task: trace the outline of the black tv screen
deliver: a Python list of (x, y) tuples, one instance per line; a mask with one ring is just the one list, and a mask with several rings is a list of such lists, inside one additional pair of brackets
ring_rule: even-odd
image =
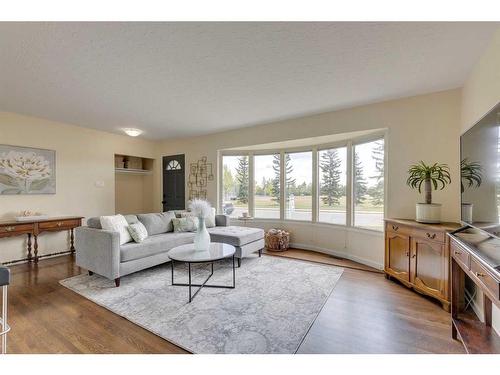
[(500, 236), (500, 103), (477, 123), (461, 136), (460, 148), (461, 152), (461, 180), (462, 184), (461, 203), (461, 219), (464, 224), (468, 224), (485, 231), (496, 236)]

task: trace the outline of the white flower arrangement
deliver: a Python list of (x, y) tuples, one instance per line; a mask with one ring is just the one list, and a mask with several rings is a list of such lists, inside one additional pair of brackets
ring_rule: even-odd
[(189, 206), (191, 211), (196, 217), (200, 218), (204, 218), (208, 217), (211, 213), (211, 206), (209, 202), (205, 200), (201, 199), (193, 199)]

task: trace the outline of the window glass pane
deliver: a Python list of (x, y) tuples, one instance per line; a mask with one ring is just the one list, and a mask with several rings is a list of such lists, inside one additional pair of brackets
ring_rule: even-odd
[(241, 216), (243, 212), (248, 212), (248, 199), (249, 177), (249, 161), (248, 156), (223, 156), (223, 174), (222, 178), (223, 202), (223, 212), (231, 217), (235, 218)]
[(353, 188), (354, 194), (354, 226), (378, 230), (383, 230), (384, 198), (384, 139), (374, 141), (354, 146), (354, 164), (353, 168), (354, 180), (354, 184)]
[(279, 153), (274, 155), (254, 155), (254, 180), (255, 190), (254, 203), (255, 217), (262, 218), (280, 218), (280, 157)]
[(347, 147), (342, 147), (318, 151), (318, 156), (319, 160), (318, 164), (319, 168), (318, 174), (319, 186), (319, 221), (323, 222), (346, 225), (346, 173)]
[(286, 153), (284, 162), (285, 174), (285, 218), (293, 220), (312, 220), (312, 152), (308, 152)]

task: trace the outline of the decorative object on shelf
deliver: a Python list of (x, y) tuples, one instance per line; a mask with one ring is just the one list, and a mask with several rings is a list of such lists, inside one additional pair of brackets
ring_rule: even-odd
[[(468, 188), (477, 188), (481, 186), (482, 180), (482, 166), (477, 162), (471, 162), (466, 158), (461, 161), (461, 194)], [(469, 203), (461, 203), (461, 217), (463, 221), (470, 223), (473, 221), (473, 204)]]
[(431, 165), (427, 165), (422, 160), (420, 163), (412, 165), (408, 170), (409, 176), (406, 182), (408, 186), (421, 192), (422, 185), (424, 185), (425, 199), (425, 203), (416, 203), (416, 221), (423, 223), (439, 223), (441, 218), (441, 204), (436, 203), (432, 203), (432, 189), (436, 190), (438, 189), (443, 190), (446, 185), (451, 183), (451, 179), (448, 165), (435, 163)]
[(41, 213), (32, 211), (30, 210), (23, 210), (25, 211), (21, 211), (19, 216), (15, 217), (15, 220), (18, 222), (28, 221), (39, 220), (43, 220), (48, 218), (48, 215), (45, 215)]
[(212, 163), (207, 163), (207, 158), (208, 157), (204, 156), (195, 163), (190, 163), (190, 171), (188, 183), (189, 191), (189, 200), (198, 199), (207, 199), (207, 190), (208, 182), (213, 181), (214, 179)]
[(205, 251), (209, 249), (210, 245), (210, 235), (207, 230), (205, 222), (205, 218), (212, 214), (212, 209), (210, 203), (205, 200), (201, 199), (194, 199), (190, 204), (190, 209), (193, 215), (198, 218), (198, 226), (194, 240), (194, 244), (195, 250), (200, 251)]
[(56, 190), (56, 169), (55, 162), (56, 160), (55, 151), (35, 148), (4, 145), (0, 145), (0, 195), (25, 194), (55, 194)]
[(266, 249), (272, 251), (286, 251), (289, 247), (290, 237), (290, 233), (284, 230), (278, 229), (270, 229), (265, 235), (265, 241)]

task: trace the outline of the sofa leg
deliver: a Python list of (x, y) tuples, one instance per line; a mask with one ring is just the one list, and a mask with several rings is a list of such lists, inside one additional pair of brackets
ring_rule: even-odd
[(261, 248), (258, 252), (259, 257), (263, 256), (262, 255), (262, 250)]
[(238, 268), (242, 267), (241, 266), (241, 258), (237, 258)]
[(89, 270), (88, 273), (89, 276), (91, 276), (95, 273)]
[(114, 279), (116, 287), (119, 287), (120, 285), (120, 278), (116, 278), (115, 281)]

